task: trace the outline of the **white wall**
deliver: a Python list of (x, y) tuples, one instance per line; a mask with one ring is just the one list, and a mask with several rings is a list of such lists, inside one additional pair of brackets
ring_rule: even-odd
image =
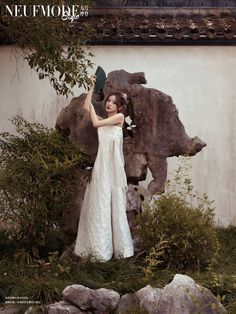
[[(192, 158), (192, 177), (195, 189), (202, 193), (206, 192), (212, 200), (215, 200), (216, 212), (216, 217), (219, 223), (230, 224), (236, 217), (236, 165), (234, 161), (236, 156), (236, 47), (218, 46), (195, 47), (187, 46), (106, 46), (91, 47), (96, 56), (94, 60), (95, 66), (99, 65), (103, 67), (107, 73), (113, 70), (123, 69), (129, 72), (141, 71), (145, 72), (149, 87), (156, 88), (171, 96), (179, 111), (180, 118), (189, 136), (198, 136), (207, 143), (207, 147), (196, 156)], [(8, 130), (11, 124), (6, 120), (14, 114), (20, 114), (30, 121), (37, 120), (50, 126), (55, 124), (56, 117), (62, 107), (68, 104), (70, 99), (61, 96), (57, 96), (49, 84), (45, 81), (39, 81), (36, 75), (22, 59), (18, 67), (20, 77), (12, 79), (16, 70), (16, 63), (10, 46), (0, 46), (0, 130)], [(173, 169), (177, 158), (168, 158), (169, 169)], [(78, 94), (79, 90), (74, 90)]]
[(36, 72), (30, 68), (25, 60), (20, 55), (16, 54), (15, 48), (10, 46), (0, 46), (0, 131), (11, 130), (11, 124), (8, 120), (14, 115), (21, 115), (29, 121), (38, 121), (52, 127), (55, 125), (56, 118), (62, 107), (66, 105), (68, 102), (65, 97), (58, 96), (49, 83), (45, 80), (39, 80)]

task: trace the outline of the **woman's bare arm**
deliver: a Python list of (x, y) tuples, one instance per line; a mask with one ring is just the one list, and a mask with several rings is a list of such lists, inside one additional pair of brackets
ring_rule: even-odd
[(84, 109), (88, 111), (90, 111), (90, 108), (92, 97), (94, 86), (92, 85), (89, 90), (86, 96), (84, 103)]
[[(92, 104), (92, 96), (94, 88), (94, 87), (96, 80), (96, 76), (92, 75), (90, 79), (91, 83), (91, 85), (85, 99), (84, 104), (84, 108), (89, 114), (90, 116), (90, 111)], [(97, 115), (96, 116), (98, 120), (103, 120), (103, 118)]]
[(97, 115), (96, 114), (95, 110), (92, 104), (91, 103), (90, 111), (90, 115), (93, 126), (98, 128), (98, 127), (110, 125), (123, 124), (124, 120), (124, 116), (122, 113), (118, 113), (110, 117), (105, 119), (99, 120)]

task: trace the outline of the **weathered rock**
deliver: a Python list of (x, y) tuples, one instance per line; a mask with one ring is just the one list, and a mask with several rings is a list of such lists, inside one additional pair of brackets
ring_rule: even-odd
[[(84, 111), (83, 105), (86, 94), (83, 94), (78, 97), (73, 98), (68, 106), (61, 111), (57, 118), (56, 127), (64, 134), (69, 137), (72, 142), (79, 146), (80, 150), (84, 153), (91, 155), (94, 159), (96, 154), (98, 145), (98, 141), (97, 130), (93, 126), (90, 120), (88, 112)], [(96, 113), (100, 109), (96, 107)]]
[(221, 314), (226, 313), (224, 308), (209, 290), (196, 284), (193, 279), (185, 275), (176, 274), (171, 283), (165, 286), (163, 290), (162, 297), (158, 300), (159, 304), (156, 309), (157, 311), (151, 313), (166, 314), (192, 314), (196, 313), (207, 314)]
[(77, 306), (81, 309), (84, 310), (88, 310), (91, 306), (92, 301), (94, 298), (94, 291), (82, 285), (73, 284), (75, 285), (67, 286), (63, 291), (63, 297), (68, 301)]
[(96, 290), (90, 289), (81, 285), (72, 285), (67, 287), (63, 291), (63, 295), (65, 299), (78, 307), (83, 310), (91, 310), (95, 313), (108, 313), (113, 310), (114, 310), (118, 302), (120, 297), (119, 293), (113, 290), (103, 288)]
[(117, 307), (115, 311), (115, 314), (123, 314), (127, 311), (131, 311), (138, 308), (139, 307), (138, 300), (138, 299), (135, 294), (125, 294), (124, 296), (123, 294), (119, 300)]
[(86, 311), (81, 311), (79, 308), (64, 300), (57, 302), (53, 304), (50, 304), (47, 308), (47, 313), (50, 314), (86, 314), (92, 313), (90, 312)]
[(116, 308), (117, 305), (120, 298), (120, 297), (119, 293), (113, 290), (102, 288), (101, 289), (95, 290), (94, 293), (95, 296), (91, 304), (94, 309), (95, 309), (94, 312), (98, 314), (101, 313), (108, 313)]
[(146, 310), (151, 314), (193, 314), (197, 313), (206, 314), (221, 314), (226, 313), (224, 308), (209, 290), (196, 284), (193, 279), (185, 275), (176, 274), (171, 283), (167, 285), (162, 289), (154, 288), (149, 285), (141, 289), (136, 292), (136, 296), (138, 297), (140, 307), (144, 308)]
[[(123, 144), (123, 150), (125, 162), (125, 169), (127, 177), (129, 183), (136, 185), (137, 185), (139, 181), (145, 180), (147, 175), (147, 157), (145, 153), (141, 153), (135, 152), (135, 145), (133, 140), (133, 136), (132, 138), (126, 135), (126, 137), (124, 137)], [(125, 129), (124, 131), (124, 136), (125, 134)]]
[[(177, 109), (171, 97), (153, 88), (147, 88), (141, 85), (146, 83), (144, 72), (134, 73), (129, 73), (123, 70), (109, 72), (103, 91), (105, 97), (110, 93), (116, 90), (127, 94), (129, 101), (127, 113), (131, 118), (132, 124), (136, 125), (132, 138), (132, 145), (126, 146), (124, 141), (124, 152), (128, 151), (133, 157), (137, 154), (145, 154), (146, 160), (146, 165), (150, 170), (153, 177), (153, 181), (148, 187), (151, 192), (163, 192), (166, 180), (167, 168), (166, 158), (168, 157), (188, 154), (192, 156), (201, 150), (206, 144), (197, 137), (191, 138), (185, 133), (184, 127), (179, 118)], [(135, 170), (131, 165), (132, 175), (127, 171), (128, 180), (131, 175), (134, 181), (134, 174), (143, 173), (140, 169), (144, 166), (143, 162), (139, 165), (137, 164)]]
[[(124, 130), (125, 135), (124, 146), (124, 153), (126, 164), (126, 171), (129, 182), (133, 183), (145, 179), (147, 166), (150, 170), (154, 179), (149, 188), (152, 193), (163, 191), (166, 179), (167, 167), (166, 158), (172, 156), (177, 156), (187, 154), (194, 155), (207, 145), (197, 137), (191, 138), (185, 133), (185, 129), (178, 116), (178, 111), (171, 97), (153, 88), (147, 88), (140, 85), (146, 83), (146, 79), (143, 72), (133, 73), (129, 73), (123, 70), (109, 72), (103, 91), (105, 98), (110, 92), (119, 91), (127, 94), (129, 100), (126, 115), (131, 117), (132, 124), (136, 125), (134, 132)], [(88, 115), (83, 108), (83, 104), (85, 97), (85, 93), (80, 96), (73, 98), (69, 106), (63, 109), (59, 115), (56, 123), (56, 127), (69, 136), (71, 140), (79, 144), (80, 149), (84, 152), (90, 154), (94, 159), (96, 155), (98, 143), (97, 131), (92, 125)], [(93, 101), (97, 114), (105, 117), (104, 107), (99, 95), (93, 94)]]
[(147, 286), (137, 291), (135, 294), (137, 297), (139, 301), (139, 305), (140, 307), (145, 309), (146, 310), (151, 314), (158, 313), (157, 310), (159, 303), (163, 293), (163, 290), (158, 288), (154, 288), (149, 285), (147, 285)]
[[(141, 85), (146, 83), (144, 72), (133, 73), (129, 73), (123, 70), (109, 72), (103, 91), (104, 98), (111, 92), (120, 91), (128, 95), (128, 103), (125, 115), (130, 117), (133, 125), (137, 126), (131, 131), (124, 127), (124, 138), (123, 147), (125, 162), (125, 167), (128, 183), (137, 184), (141, 180), (145, 180), (147, 175), (147, 169), (150, 169), (153, 179), (148, 185), (148, 189), (151, 194), (164, 191), (167, 174), (167, 157), (183, 155), (188, 154), (192, 156), (199, 152), (206, 144), (197, 137), (190, 138), (186, 133), (183, 125), (179, 119), (178, 111), (171, 97), (153, 88), (147, 88)], [(98, 146), (98, 141), (97, 130), (93, 127), (88, 114), (83, 108), (83, 104), (85, 97), (85, 93), (80, 96), (72, 99), (70, 104), (60, 112), (56, 123), (56, 127), (69, 137), (71, 141), (79, 145), (81, 151), (89, 155), (92, 163), (95, 159)], [(68, 234), (75, 238), (77, 232), (78, 220), (73, 218), (78, 216), (80, 211), (76, 203), (71, 209), (68, 214), (65, 225), (65, 229)], [(100, 94), (93, 94), (93, 104), (98, 115), (105, 117), (104, 105)], [(83, 194), (84, 190), (84, 186), (74, 195)], [(74, 202), (77, 202), (76, 196)]]

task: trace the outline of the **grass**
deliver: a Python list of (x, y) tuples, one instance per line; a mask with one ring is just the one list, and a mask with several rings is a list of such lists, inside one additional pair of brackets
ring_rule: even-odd
[[(157, 268), (155, 270), (151, 279), (146, 277), (142, 271), (145, 264), (141, 257), (135, 258), (112, 260), (105, 263), (82, 259), (78, 260), (76, 256), (71, 256), (61, 260), (58, 256), (57, 252), (52, 253), (47, 260), (31, 258), (23, 249), (15, 251), (9, 248), (8, 253), (3, 252), (0, 261), (0, 296), (2, 303), (6, 296), (25, 296), (32, 300), (39, 300), (43, 304), (49, 304), (61, 299), (63, 289), (67, 286), (73, 284), (81, 284), (90, 288), (95, 289), (103, 287), (116, 290), (121, 294), (130, 293), (134, 292), (148, 284), (157, 287), (162, 288), (171, 281), (173, 277), (178, 271), (174, 269)], [(220, 256), (214, 268), (208, 268), (205, 272), (187, 270), (183, 272), (193, 278), (197, 283), (210, 289), (219, 300), (223, 303), (229, 314), (236, 314), (236, 227), (230, 227), (225, 229), (219, 228), (218, 233), (221, 246)], [(21, 309), (22, 314), (30, 305), (24, 305)], [(137, 308), (128, 313), (140, 313)]]

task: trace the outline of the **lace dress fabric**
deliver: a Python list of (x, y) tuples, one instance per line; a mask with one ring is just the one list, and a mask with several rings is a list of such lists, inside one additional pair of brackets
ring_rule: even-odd
[(115, 257), (122, 258), (129, 257), (134, 254), (133, 244), (126, 214), (126, 201), (127, 181), (124, 168), (123, 145), (123, 132), (121, 127), (113, 125), (109, 126), (98, 127), (98, 133), (99, 145), (96, 159), (94, 165), (90, 182), (88, 182), (86, 189), (80, 217), (76, 242), (74, 253), (80, 256), (94, 255), (102, 261), (111, 260), (113, 253)]

